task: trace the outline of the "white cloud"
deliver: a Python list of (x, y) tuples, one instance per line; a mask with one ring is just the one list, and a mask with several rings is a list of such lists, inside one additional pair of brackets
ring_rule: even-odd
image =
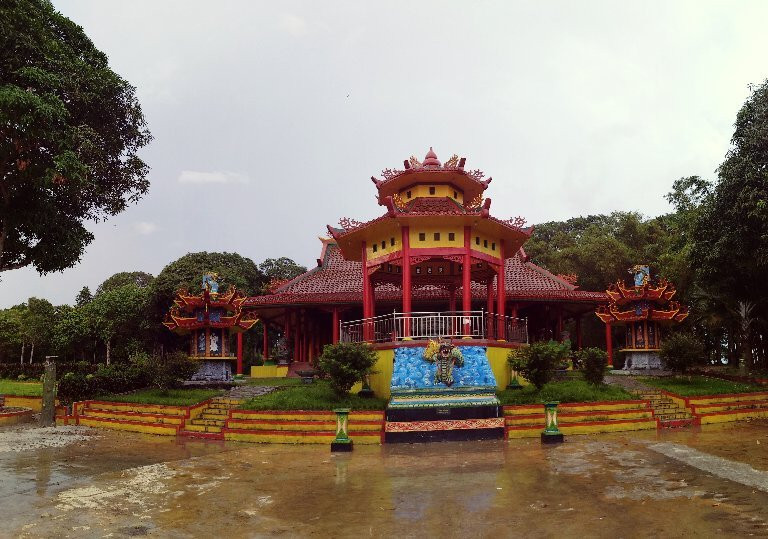
[(307, 32), (308, 26), (306, 21), (302, 18), (292, 14), (282, 14), (280, 21), (280, 27), (288, 33), (295, 37), (304, 36)]
[(133, 228), (136, 233), (143, 235), (149, 235), (155, 232), (159, 227), (154, 223), (141, 221), (133, 223)]
[(190, 171), (186, 170), (181, 172), (178, 178), (179, 183), (199, 184), (216, 183), (220, 184), (233, 183), (245, 184), (249, 183), (249, 177), (238, 173), (227, 171), (213, 171), (209, 172), (199, 171)]

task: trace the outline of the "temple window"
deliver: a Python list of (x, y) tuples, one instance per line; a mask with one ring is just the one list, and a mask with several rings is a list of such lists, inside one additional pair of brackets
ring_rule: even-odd
[(422, 232), (420, 233), (419, 234), (419, 241), (425, 241), (426, 239), (426, 234)]
[(455, 233), (451, 232), (449, 232), (448, 235), (448, 240), (451, 241), (455, 241)]
[(381, 248), (384, 249), (386, 248), (386, 241), (384, 240), (382, 240), (381, 244)]
[(485, 239), (483, 241), (483, 246), (484, 248), (488, 248), (488, 241), (489, 240)]
[(492, 242), (491, 247), (491, 249), (495, 251), (496, 250), (496, 246), (495, 242)]
[(478, 237), (475, 238), (476, 245), (480, 245), (480, 238)]
[(434, 186), (430, 186), (429, 189), (429, 193), (430, 195), (434, 195), (436, 191)]
[(394, 246), (395, 244), (395, 239), (396, 238), (392, 237), (390, 239), (390, 246)]
[(406, 195), (408, 199), (412, 198), (412, 193), (409, 189), (409, 191), (407, 191)]
[(433, 236), (435, 242), (436, 241), (440, 241), (440, 234), (439, 232), (435, 232)]
[(454, 191), (453, 194), (453, 198), (455, 199), (459, 198), (458, 197), (457, 191)]
[(372, 250), (374, 253), (377, 252), (378, 245), (377, 244), (373, 244), (372, 246)]

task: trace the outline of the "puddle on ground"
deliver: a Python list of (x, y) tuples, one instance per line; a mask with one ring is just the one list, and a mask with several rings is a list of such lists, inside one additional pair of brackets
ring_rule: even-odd
[(449, 537), (585, 535), (607, 537), (707, 535), (738, 536), (767, 534), (768, 493), (681, 462), (649, 447), (653, 444), (679, 444), (716, 457), (730, 458), (711, 449), (719, 444), (750, 460), (748, 439), (768, 436), (768, 422), (737, 427), (713, 426), (699, 432), (649, 432), (567, 437), (566, 444), (543, 447), (537, 439), (526, 440), (359, 446), (350, 454), (331, 454), (327, 446), (263, 445), (180, 440), (146, 435), (100, 430), (97, 436), (75, 444), (0, 454), (0, 507), (6, 521), (3, 529), (17, 537), (123, 537), (138, 536), (187, 537), (210, 536), (247, 537), (270, 535)]

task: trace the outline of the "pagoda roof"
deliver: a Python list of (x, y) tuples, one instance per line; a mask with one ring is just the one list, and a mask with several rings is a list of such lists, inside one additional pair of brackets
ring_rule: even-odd
[(440, 162), (431, 147), (423, 161), (419, 161), (413, 156), (403, 162), (403, 170), (395, 169), (386, 169), (382, 170), (383, 181), (373, 177), (372, 178), (378, 190), (381, 201), (388, 196), (393, 196), (409, 186), (417, 184), (452, 184), (463, 191), (465, 199), (471, 200), (481, 195), (493, 179), (483, 180), (485, 174), (478, 169), (470, 171), (464, 169), (466, 158), (460, 158), (455, 154), (444, 163)]
[[(345, 260), (339, 247), (332, 239), (323, 239), (323, 248), (318, 266), (278, 287), (272, 294), (247, 298), (243, 304), (243, 308), (271, 305), (362, 303), (362, 264), (358, 261)], [(508, 300), (551, 300), (598, 303), (606, 303), (609, 297), (603, 292), (580, 291), (577, 286), (528, 261), (522, 248), (505, 261), (506, 293)], [(446, 288), (433, 285), (414, 286), (412, 296), (414, 300), (447, 300), (450, 294)], [(403, 300), (400, 287), (387, 283), (376, 286), (376, 300), (396, 302)], [(472, 282), (472, 296), (476, 299), (486, 299), (486, 285)]]

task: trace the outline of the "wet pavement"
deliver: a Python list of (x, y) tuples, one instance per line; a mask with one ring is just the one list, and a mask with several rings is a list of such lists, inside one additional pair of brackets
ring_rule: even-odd
[[(257, 537), (268, 536), (301, 537), (498, 537), (513, 536), (540, 537), (569, 536), (603, 537), (768, 536), (768, 421), (704, 426), (697, 430), (568, 436), (562, 446), (542, 446), (537, 439), (356, 447), (351, 454), (331, 454), (328, 447), (248, 444), (203, 441), (77, 428), (68, 444), (4, 451), (0, 443), (0, 537)], [(0, 440), (21, 434), (0, 428)]]

